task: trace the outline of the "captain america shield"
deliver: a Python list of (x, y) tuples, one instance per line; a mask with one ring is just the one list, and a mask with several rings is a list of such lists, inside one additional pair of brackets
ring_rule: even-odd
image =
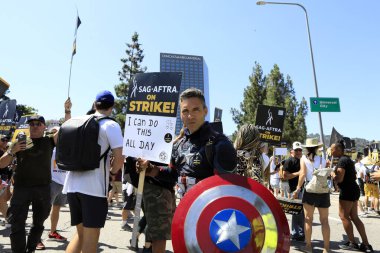
[(184, 197), (180, 202), (175, 212), (172, 224), (172, 240), (174, 252), (187, 253), (195, 253), (250, 252), (290, 252), (290, 234), (287, 219), (279, 203), (269, 190), (252, 179), (232, 174), (214, 176), (203, 180), (194, 186)]

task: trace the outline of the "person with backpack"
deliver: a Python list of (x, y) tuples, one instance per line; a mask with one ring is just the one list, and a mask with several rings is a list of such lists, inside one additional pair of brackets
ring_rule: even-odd
[[(307, 138), (304, 147), (307, 150), (300, 160), (300, 170), (298, 182), (294, 195), (298, 195), (303, 189), (305, 183), (305, 190), (302, 197), (303, 208), (305, 219), (305, 236), (306, 246), (302, 249), (306, 252), (313, 252), (311, 242), (314, 213), (315, 208), (317, 208), (319, 213), (319, 221), (320, 219), (324, 245), (323, 249), (323, 253), (329, 252), (330, 248), (330, 228), (328, 220), (329, 208), (331, 204), (330, 201), (330, 194), (328, 190), (326, 193), (316, 193), (309, 191), (307, 185), (312, 180), (314, 171), (320, 168), (326, 168), (326, 160), (317, 154), (319, 148), (323, 146), (323, 144), (318, 142), (318, 138)], [(326, 186), (327, 184), (327, 177), (326, 179)]]
[[(86, 252), (93, 253), (97, 252), (100, 230), (104, 226), (108, 210), (107, 196), (109, 180), (109, 175), (116, 175), (117, 171), (123, 167), (124, 159), (122, 152), (123, 139), (121, 129), (118, 123), (110, 118), (114, 104), (114, 97), (110, 91), (101, 91), (96, 96), (95, 105), (96, 111), (93, 115), (89, 115), (79, 118), (73, 118), (63, 124), (60, 128), (57, 149), (57, 163), (60, 169), (69, 170), (66, 177), (64, 184), (63, 192), (66, 193), (70, 209), (71, 225), (76, 226), (77, 232), (68, 245), (66, 249), (66, 253), (71, 253)], [(111, 151), (114, 158), (111, 167), (110, 160), (109, 151)]]
[[(10, 236), (12, 252), (17, 253), (34, 252), (37, 244), (43, 232), (44, 228), (43, 224), (49, 215), (51, 206), (50, 199), (51, 167), (51, 159), (53, 150), (57, 140), (57, 134), (50, 136), (44, 136), (46, 126), (44, 117), (39, 115), (35, 115), (30, 117), (27, 123), (29, 124), (30, 138), (26, 136), (22, 131), (17, 135), (17, 141), (10, 146), (0, 159), (0, 168), (4, 168), (12, 162), (17, 157), (17, 166), (14, 173), (14, 182), (13, 195), (10, 201), (10, 206), (7, 213), (7, 220), (11, 225), (11, 231)], [(33, 223), (26, 241), (26, 221), (28, 214), (30, 204), (32, 203)], [(68, 119), (70, 115), (71, 102), (69, 98), (65, 101), (65, 119)]]
[[(171, 222), (174, 209), (169, 208), (175, 204), (174, 193), (173, 189), (175, 182), (184, 185), (185, 194), (197, 183), (202, 180), (213, 175), (223, 173), (233, 173), (235, 170), (237, 158), (236, 152), (231, 142), (224, 134), (216, 132), (205, 119), (208, 112), (203, 93), (199, 89), (189, 88), (181, 93), (180, 98), (180, 113), (182, 122), (186, 125), (185, 136), (179, 140), (173, 147), (170, 166), (158, 166), (146, 160), (138, 158), (136, 166), (138, 170), (146, 170), (146, 176), (152, 179), (152, 182), (157, 181), (157, 183), (145, 183), (143, 197), (145, 208), (145, 213), (147, 220), (147, 226), (146, 237), (152, 239), (153, 253), (165, 253), (166, 241), (171, 238)], [(172, 182), (172, 189), (165, 188), (158, 183)]]

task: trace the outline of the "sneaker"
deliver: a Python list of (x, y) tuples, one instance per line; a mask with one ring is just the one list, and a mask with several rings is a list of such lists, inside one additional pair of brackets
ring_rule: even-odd
[(310, 253), (314, 252), (313, 251), (313, 248), (312, 247), (308, 247), (305, 245), (304, 245), (299, 248), (301, 252)]
[(37, 250), (45, 250), (45, 246), (41, 241), (37, 244), (36, 249)]
[(144, 245), (142, 252), (143, 253), (152, 253), (152, 246), (148, 248), (147, 249)]
[(49, 233), (48, 238), (49, 236), (49, 239), (56, 241), (67, 241), (67, 238), (66, 238), (62, 236), (56, 231), (52, 233)]
[(359, 245), (358, 244), (353, 242), (347, 241), (346, 243), (342, 244), (339, 245), (339, 248), (345, 250), (357, 250), (359, 249)]
[(362, 243), (361, 242), (359, 250), (363, 252), (367, 252), (369, 253), (374, 252), (372, 246), (368, 244), (369, 245), (365, 245)]
[(125, 223), (121, 228), (126, 231), (132, 232), (133, 229), (132, 228), (128, 223)]
[(362, 218), (367, 218), (368, 217), (367, 213), (363, 212), (362, 212), (357, 215)]

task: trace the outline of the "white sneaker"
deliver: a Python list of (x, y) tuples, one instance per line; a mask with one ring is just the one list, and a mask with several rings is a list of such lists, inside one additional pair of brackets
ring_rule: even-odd
[(368, 217), (367, 213), (363, 212), (359, 213), (358, 212), (358, 216), (362, 218), (367, 218)]

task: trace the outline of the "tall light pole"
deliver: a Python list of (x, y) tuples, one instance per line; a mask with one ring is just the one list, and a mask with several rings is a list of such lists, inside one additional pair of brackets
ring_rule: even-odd
[[(296, 3), (278, 2), (273, 2), (259, 1), (255, 4), (260, 5), (272, 4), (283, 5), (292, 5), (301, 7), (305, 13), (307, 28), (309, 43), (312, 65), (314, 80), (316, 97), (319, 98), (319, 94), (318, 90), (316, 74), (314, 61), (312, 45), (311, 40), (309, 25), (308, 17), (307, 12), (304, 6), (300, 4)], [(325, 147), (324, 138), (323, 128), (322, 121), (321, 112), (318, 112), (320, 129), (321, 136), (321, 140), (323, 144)], [(325, 156), (325, 148), (324, 146), (323, 155)]]

